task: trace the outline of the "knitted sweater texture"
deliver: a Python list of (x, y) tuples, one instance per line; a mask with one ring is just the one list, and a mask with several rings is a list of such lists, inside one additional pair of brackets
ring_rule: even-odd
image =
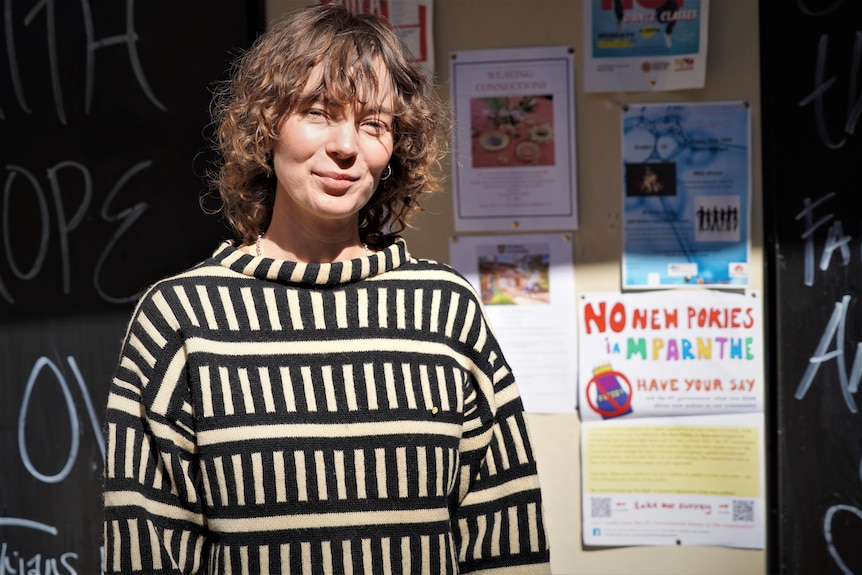
[(537, 473), (517, 387), (471, 285), (446, 265), (412, 258), (401, 240), (369, 257), (328, 264), (306, 264), (245, 255), (226, 242), (201, 265), (153, 285), (141, 299), (130, 322), (108, 400), (106, 429), (108, 445), (105, 475), (104, 573), (259, 575), (298, 574), (442, 574), (535, 575), (551, 572)]

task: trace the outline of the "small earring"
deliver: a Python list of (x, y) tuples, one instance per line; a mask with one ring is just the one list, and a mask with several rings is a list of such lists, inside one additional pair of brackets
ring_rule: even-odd
[(392, 176), (392, 169), (390, 164), (387, 164), (387, 165), (383, 173), (380, 178), (381, 181), (384, 181), (388, 179)]

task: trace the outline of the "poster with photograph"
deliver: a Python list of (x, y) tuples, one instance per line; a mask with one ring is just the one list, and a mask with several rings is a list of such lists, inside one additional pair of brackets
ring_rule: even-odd
[(750, 242), (751, 161), (750, 109), (747, 102), (683, 104), (633, 104), (624, 106), (622, 124), (622, 174), (624, 246), (622, 264), (623, 289), (646, 289), (692, 287), (743, 288), (749, 286)]
[(764, 397), (764, 370), (762, 303), (758, 292), (750, 291), (744, 294), (714, 290), (658, 291), (652, 292), (614, 293), (584, 293), (579, 298), (579, 395), (580, 413), (582, 421), (728, 413), (762, 412)]
[(488, 319), (515, 377), (527, 411), (537, 413), (571, 413), (575, 411), (577, 398), (576, 387), (577, 365), (573, 255), (571, 235), (518, 234), (502, 236), (456, 236), (450, 244), (450, 259), (452, 266), (466, 277), (478, 292)]
[(522, 231), (571, 230), (577, 228), (577, 192), (574, 105), (574, 54), (571, 48), (563, 46), (454, 52), (450, 60), (450, 82), (456, 159), (453, 163), (455, 228), (459, 231)]
[(703, 88), (705, 82), (708, 22), (708, 0), (584, 0), (584, 34), (587, 44), (584, 67), (585, 92), (656, 91)]
[(764, 548), (766, 527), (764, 420), (762, 412), (742, 414), (584, 422), (581, 428), (581, 452), (583, 543), (589, 546), (690, 546), (723, 546), (752, 549)]

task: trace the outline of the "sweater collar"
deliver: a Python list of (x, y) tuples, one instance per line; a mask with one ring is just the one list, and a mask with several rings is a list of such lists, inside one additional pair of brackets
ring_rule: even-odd
[(409, 259), (405, 241), (401, 237), (391, 245), (379, 251), (366, 256), (341, 262), (323, 263), (305, 263), (255, 256), (241, 252), (229, 241), (223, 242), (213, 254), (213, 260), (219, 265), (247, 276), (288, 284), (298, 284), (324, 286), (332, 286), (360, 281), (396, 269)]

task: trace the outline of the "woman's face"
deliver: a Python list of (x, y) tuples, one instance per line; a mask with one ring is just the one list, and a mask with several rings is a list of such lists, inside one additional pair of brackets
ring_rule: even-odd
[[(389, 75), (382, 63), (378, 62), (377, 69), (380, 88), (376, 99), (365, 104), (341, 106), (325, 101), (315, 101), (296, 109), (283, 120), (273, 150), (273, 163), (277, 179), (276, 205), (284, 204), (291, 217), (311, 224), (357, 226), (358, 213), (372, 196), (393, 151), (393, 96)], [(321, 71), (317, 67), (312, 73), (305, 88), (310, 91), (319, 82)]]

